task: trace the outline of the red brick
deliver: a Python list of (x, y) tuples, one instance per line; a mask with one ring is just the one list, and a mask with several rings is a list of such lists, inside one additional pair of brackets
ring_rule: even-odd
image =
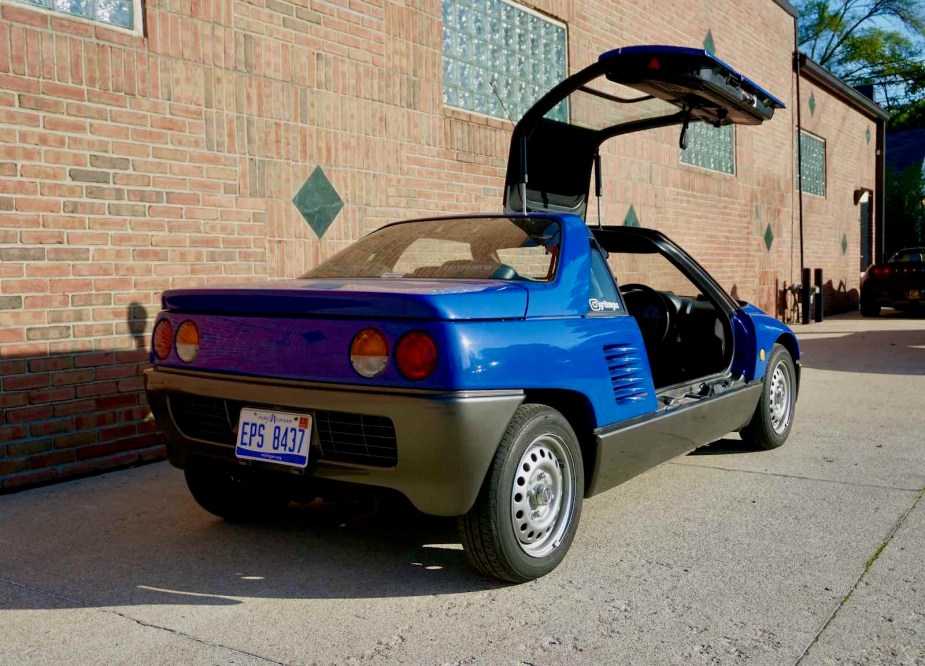
[(28, 486), (45, 482), (51, 480), (53, 476), (50, 468), (43, 469), (19, 474), (2, 479), (2, 485), (4, 489), (22, 488)]
[(84, 447), (97, 441), (97, 435), (96, 431), (88, 431), (86, 432), (81, 432), (69, 435), (60, 436), (53, 439), (55, 449), (60, 449), (80, 447)]
[(12, 5), (5, 5), (0, 8), (0, 15), (6, 20), (38, 27), (47, 28), (49, 23), (49, 18), (47, 14), (41, 13), (22, 6)]
[(64, 449), (51, 453), (35, 455), (30, 458), (31, 468), (36, 469), (75, 461), (75, 453), (73, 449)]
[(60, 386), (58, 387), (34, 390), (29, 393), (29, 400), (30, 404), (60, 403), (75, 398), (75, 389), (71, 386)]
[(50, 386), (51, 380), (51, 375), (47, 373), (36, 373), (32, 374), (27, 374), (3, 377), (2, 381), (3, 391), (9, 391), (28, 390)]
[(29, 430), (30, 436), (35, 437), (57, 434), (73, 430), (74, 426), (74, 419), (60, 419), (30, 424)]
[(138, 398), (137, 394), (121, 394), (117, 395), (96, 398), (96, 409), (102, 411), (120, 408), (134, 405), (138, 403)]
[(89, 446), (83, 446), (76, 450), (77, 460), (84, 460), (96, 458), (100, 458), (104, 456), (111, 455), (117, 452), (117, 446), (112, 441), (104, 444), (97, 444)]
[(54, 404), (54, 415), (55, 417), (83, 414), (90, 412), (94, 409), (94, 402), (91, 400), (78, 400), (69, 402), (59, 402)]
[(77, 430), (95, 429), (103, 425), (108, 425), (115, 424), (118, 420), (118, 414), (115, 412), (102, 412), (98, 413), (76, 417), (75, 426)]
[(11, 409), (6, 412), (6, 422), (10, 424), (29, 422), (52, 417), (54, 413), (53, 407), (49, 405), (43, 405), (17, 409)]
[(25, 430), (22, 426), (16, 425), (18, 426), (12, 426), (0, 427), (0, 442), (5, 442), (23, 438), (25, 435)]

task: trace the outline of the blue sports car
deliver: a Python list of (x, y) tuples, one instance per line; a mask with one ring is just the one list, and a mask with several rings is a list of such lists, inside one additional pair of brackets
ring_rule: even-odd
[(167, 291), (155, 326), (146, 385), (150, 405), (167, 439), (170, 462), (183, 469), (193, 498), (206, 510), (230, 520), (271, 517), (295, 501), (321, 496), (347, 483), (397, 489), (424, 513), (458, 517), (461, 540), (474, 569), (505, 581), (526, 581), (547, 574), (563, 559), (577, 531), (583, 501), (660, 463), (735, 431), (757, 449), (782, 446), (792, 427), (799, 380), (799, 347), (791, 329), (754, 307), (736, 301), (693, 259), (658, 231), (585, 222), (592, 181), (600, 197), (600, 144), (613, 136), (669, 125), (679, 125), (682, 146), (690, 122), (760, 124), (782, 103), (705, 51), (672, 47), (627, 47), (604, 54), (599, 61), (560, 83), (524, 115), (513, 132), (503, 214), (411, 220), (382, 227), (298, 279), (223, 288)]

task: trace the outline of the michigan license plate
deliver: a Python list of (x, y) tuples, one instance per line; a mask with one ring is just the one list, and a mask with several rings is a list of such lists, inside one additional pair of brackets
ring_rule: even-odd
[(270, 462), (302, 468), (306, 467), (311, 438), (312, 416), (300, 414), (243, 408), (240, 413), (235, 451), (237, 458)]

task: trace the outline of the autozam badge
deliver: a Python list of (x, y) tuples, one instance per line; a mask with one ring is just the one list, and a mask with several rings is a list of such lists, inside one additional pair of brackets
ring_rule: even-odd
[(602, 300), (591, 298), (593, 299), (589, 299), (589, 306), (591, 310), (595, 312), (608, 311), (616, 311), (620, 310), (620, 305), (618, 302)]

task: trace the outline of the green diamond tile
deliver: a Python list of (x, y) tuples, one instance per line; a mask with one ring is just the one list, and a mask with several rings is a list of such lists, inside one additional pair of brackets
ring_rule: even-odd
[(708, 31), (704, 39), (703, 44), (704, 48), (707, 53), (711, 55), (715, 55), (716, 51), (716, 47), (714, 39), (712, 33), (712, 31), (708, 29)]
[(866, 130), (865, 136), (866, 138), (866, 143), (869, 145), (872, 136), (871, 131), (869, 125)]
[(639, 220), (635, 211), (633, 205), (631, 205), (625, 217), (624, 222), (624, 226), (631, 227), (641, 227)]
[(843, 237), (841, 242), (841, 246), (843, 255), (846, 254), (848, 243), (846, 234), (843, 234)]
[(768, 224), (763, 237), (766, 245), (767, 250), (770, 251), (774, 239), (774, 235), (770, 224)]
[(333, 186), (324, 174), (319, 165), (313, 171), (294, 197), (292, 201), (303, 217), (319, 239), (324, 235), (344, 205), (342, 200)]
[(816, 107), (816, 103), (814, 95), (812, 92), (809, 98), (808, 103), (811, 115), (814, 115), (814, 112)]

